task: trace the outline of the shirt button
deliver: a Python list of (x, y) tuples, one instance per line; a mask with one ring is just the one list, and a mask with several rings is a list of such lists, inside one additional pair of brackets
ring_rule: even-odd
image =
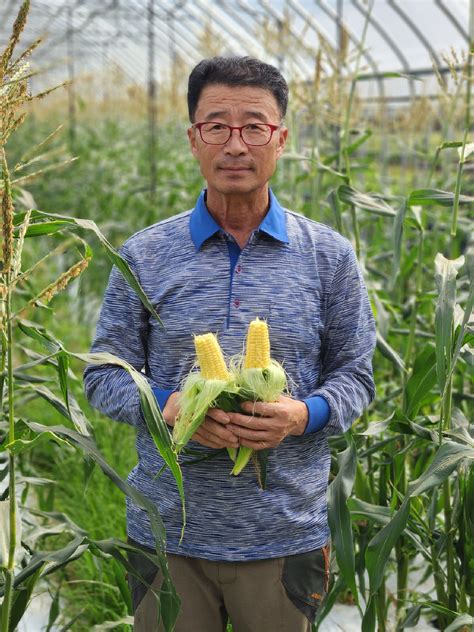
[(238, 308), (240, 305), (240, 301), (239, 299), (235, 299), (233, 305), (234, 303), (234, 307)]
[(240, 273), (242, 269), (241, 265), (239, 265), (241, 264), (237, 265), (236, 270), (237, 273)]

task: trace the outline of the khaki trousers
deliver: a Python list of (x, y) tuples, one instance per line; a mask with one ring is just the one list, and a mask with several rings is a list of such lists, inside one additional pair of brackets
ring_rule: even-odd
[[(280, 558), (247, 562), (219, 562), (167, 554), (169, 571), (177, 592), (181, 599), (181, 608), (174, 632), (225, 632), (228, 619), (232, 622), (234, 632), (311, 632), (311, 625), (320, 602), (327, 589), (329, 571), (328, 546), (310, 553)], [(157, 624), (158, 612), (156, 598), (152, 592), (141, 587), (141, 594), (137, 597), (136, 582), (134, 591), (131, 585), (135, 611), (134, 632), (164, 632), (164, 626)], [(162, 581), (161, 573), (156, 571), (154, 578), (147, 579), (154, 589), (160, 590)]]

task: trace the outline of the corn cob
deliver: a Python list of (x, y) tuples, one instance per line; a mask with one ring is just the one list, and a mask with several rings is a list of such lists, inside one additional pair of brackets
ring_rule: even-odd
[[(283, 368), (275, 361), (271, 359), (270, 350), (270, 338), (267, 323), (257, 318), (249, 324), (246, 343), (246, 350), (242, 368), (238, 376), (239, 396), (240, 400), (272, 402), (278, 400), (286, 385), (286, 377)], [(254, 450), (242, 446), (239, 450), (232, 472), (233, 475), (238, 475), (247, 464)]]
[(245, 369), (256, 368), (263, 369), (269, 366), (271, 361), (270, 354), (270, 341), (267, 323), (257, 318), (249, 324), (246, 345), (246, 350), (244, 364)]
[[(233, 376), (228, 370), (216, 336), (211, 333), (194, 336), (194, 343), (200, 371), (190, 373), (186, 379), (182, 389), (180, 404), (180, 411), (173, 430), (173, 438), (178, 452), (182, 449), (196, 431), (204, 419), (208, 409), (212, 407), (220, 407), (230, 411), (232, 398), (237, 391)], [(228, 454), (232, 457), (232, 452)]]
[(231, 380), (231, 375), (227, 369), (223, 354), (215, 335), (211, 333), (201, 335), (194, 336), (194, 341), (196, 353), (201, 372), (204, 379), (219, 379), (227, 381)]

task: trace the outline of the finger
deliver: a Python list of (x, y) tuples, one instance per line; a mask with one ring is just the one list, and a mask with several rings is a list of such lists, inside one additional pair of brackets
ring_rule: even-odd
[(216, 408), (212, 408), (207, 411), (207, 416), (222, 424), (226, 424), (230, 422), (230, 418), (228, 414), (224, 411), (220, 409)]
[(258, 415), (262, 417), (275, 417), (281, 410), (281, 405), (277, 402), (273, 403), (259, 402), (254, 402), (249, 401), (245, 402), (241, 402), (240, 407), (247, 413), (254, 415)]
[(198, 431), (192, 436), (192, 440), (196, 441), (201, 444), (207, 447), (218, 449), (222, 447), (219, 442), (214, 440), (212, 436), (206, 433), (200, 432), (202, 431)]
[(260, 440), (258, 441), (254, 441), (243, 439), (241, 439), (241, 446), (243, 446), (251, 449), (257, 451), (269, 448), (277, 447), (278, 442), (269, 442)]
[(248, 415), (244, 415), (239, 413), (230, 413), (231, 422), (227, 425), (227, 429), (235, 433), (235, 427), (238, 426), (238, 427), (251, 428), (257, 430), (263, 430), (268, 429), (269, 422), (269, 418), (261, 418)]
[(272, 442), (276, 440), (280, 442), (280, 435), (275, 433), (275, 431), (263, 430), (255, 430), (238, 426), (232, 431), (239, 437), (242, 445), (242, 439), (245, 439), (253, 441), (261, 441)]
[(214, 421), (213, 419), (206, 417), (202, 423), (199, 428), (202, 432), (210, 434), (215, 442), (218, 439), (233, 447), (238, 447), (238, 438), (228, 427)]

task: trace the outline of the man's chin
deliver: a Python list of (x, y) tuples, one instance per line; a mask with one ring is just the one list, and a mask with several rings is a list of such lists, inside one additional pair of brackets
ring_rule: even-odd
[(230, 195), (235, 194), (249, 194), (258, 189), (259, 187), (254, 183), (242, 180), (232, 180), (234, 181), (221, 182), (214, 188), (221, 193)]

